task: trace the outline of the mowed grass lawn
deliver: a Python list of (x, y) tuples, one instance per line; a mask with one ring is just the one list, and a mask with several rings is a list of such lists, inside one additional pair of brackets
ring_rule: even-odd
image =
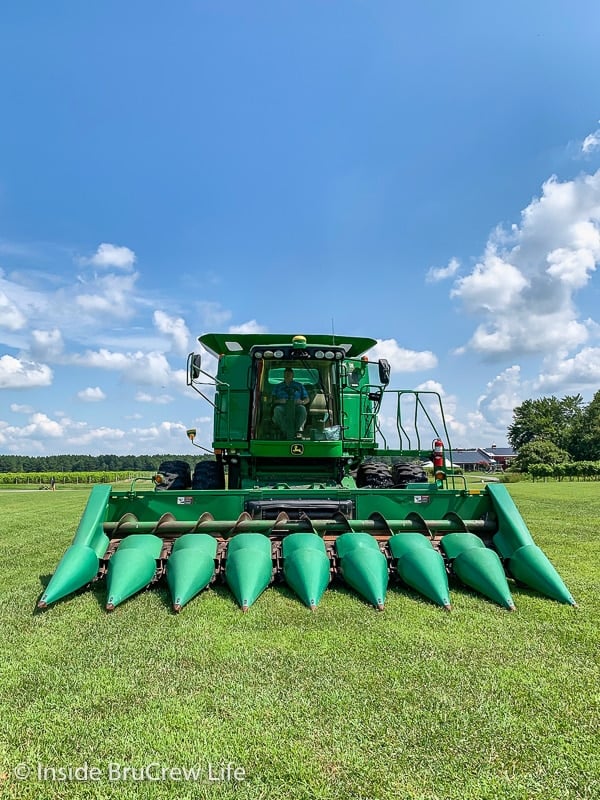
[[(241, 613), (226, 589), (207, 590), (177, 615), (171, 613), (165, 588), (144, 592), (109, 614), (104, 611), (104, 589), (82, 593), (37, 614), (33, 606), (74, 534), (88, 492), (77, 491), (0, 493), (0, 637), (0, 797), (5, 798), (167, 798), (328, 798), (426, 800), (600, 798), (599, 657), (600, 589), (600, 483), (523, 483), (509, 487), (535, 538), (558, 569), (581, 606), (575, 610), (516, 587), (517, 612), (512, 614), (463, 588), (452, 586), (453, 610), (448, 614), (407, 591), (392, 587), (382, 614), (339, 586), (327, 592), (318, 610), (312, 614), (283, 587), (269, 588), (246, 615)], [(93, 780), (49, 780), (63, 769), (94, 768)], [(196, 781), (176, 773), (160, 774), (160, 768), (198, 769)], [(28, 780), (17, 781), (13, 769), (33, 770)], [(244, 769), (243, 781), (234, 778), (235, 767)], [(39, 780), (38, 763), (46, 770), (46, 780)]]

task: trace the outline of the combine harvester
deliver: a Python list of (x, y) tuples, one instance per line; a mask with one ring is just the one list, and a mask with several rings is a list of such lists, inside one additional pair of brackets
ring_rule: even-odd
[[(373, 339), (327, 335), (206, 334), (198, 341), (219, 360), (216, 378), (203, 371), (200, 354), (188, 356), (187, 382), (214, 407), (214, 460), (200, 459), (192, 473), (183, 461), (163, 462), (151, 489), (142, 489), (137, 479), (128, 491), (114, 491), (107, 485), (94, 487), (74, 539), (37, 605), (42, 608), (98, 580), (105, 580), (109, 611), (141, 589), (166, 579), (176, 612), (213, 581), (225, 581), (244, 612), (273, 581), (284, 580), (306, 606), (315, 609), (331, 580), (341, 579), (373, 606), (383, 610), (389, 582), (407, 586), (439, 606), (450, 610), (449, 576), (511, 611), (515, 607), (507, 578), (560, 602), (575, 605), (574, 600), (549, 560), (535, 543), (505, 487), (497, 482), (474, 492), (452, 468), (452, 455), (440, 396), (434, 392), (389, 389), (390, 369), (387, 361), (370, 362), (364, 353), (377, 343)], [(379, 422), (383, 403), (394, 408), (398, 448), (389, 448)], [(429, 481), (421, 464), (431, 460), (433, 475)], [(193, 444), (195, 429), (187, 433)]]

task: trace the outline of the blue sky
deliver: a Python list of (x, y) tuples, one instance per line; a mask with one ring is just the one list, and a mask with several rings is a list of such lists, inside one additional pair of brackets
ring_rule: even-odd
[(530, 396), (581, 393), (587, 401), (600, 386), (600, 288), (600, 92), (599, 5), (582, 0), (575, 11), (562, 2), (400, 2), (235, 0), (224, 2), (181, 0), (170, 8), (158, 2), (40, 3), (23, 0), (0, 9), (0, 452), (30, 454), (187, 452), (186, 427), (197, 426), (203, 443), (210, 442), (210, 408), (185, 386), (183, 367), (197, 335), (212, 330), (364, 334), (381, 340), (374, 354), (391, 360), (395, 388), (436, 387), (445, 398), (454, 446), (502, 445), (514, 406)]

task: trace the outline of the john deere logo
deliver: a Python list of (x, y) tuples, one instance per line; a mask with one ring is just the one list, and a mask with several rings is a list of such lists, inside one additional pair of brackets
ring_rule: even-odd
[(304, 451), (304, 446), (305, 445), (296, 443), (291, 446), (291, 454), (294, 455), (302, 455)]

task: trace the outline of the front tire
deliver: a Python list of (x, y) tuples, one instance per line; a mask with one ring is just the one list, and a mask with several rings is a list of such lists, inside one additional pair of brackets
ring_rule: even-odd
[(225, 489), (225, 484), (224, 471), (222, 462), (205, 460), (197, 463), (195, 467), (192, 483), (192, 489), (197, 490), (204, 490), (208, 489), (217, 490)]
[(392, 474), (393, 484), (395, 488), (404, 488), (409, 483), (424, 483), (428, 481), (427, 476), (423, 468), (415, 464), (394, 464), (392, 467)]
[(158, 474), (161, 479), (156, 485), (156, 491), (175, 490), (183, 490), (191, 488), (191, 470), (188, 462), (177, 460), (172, 461), (166, 461), (161, 463), (158, 470)]
[(390, 468), (387, 464), (380, 462), (369, 462), (360, 464), (357, 471), (356, 480), (357, 487), (361, 488), (365, 487), (372, 488), (392, 488), (394, 484)]

